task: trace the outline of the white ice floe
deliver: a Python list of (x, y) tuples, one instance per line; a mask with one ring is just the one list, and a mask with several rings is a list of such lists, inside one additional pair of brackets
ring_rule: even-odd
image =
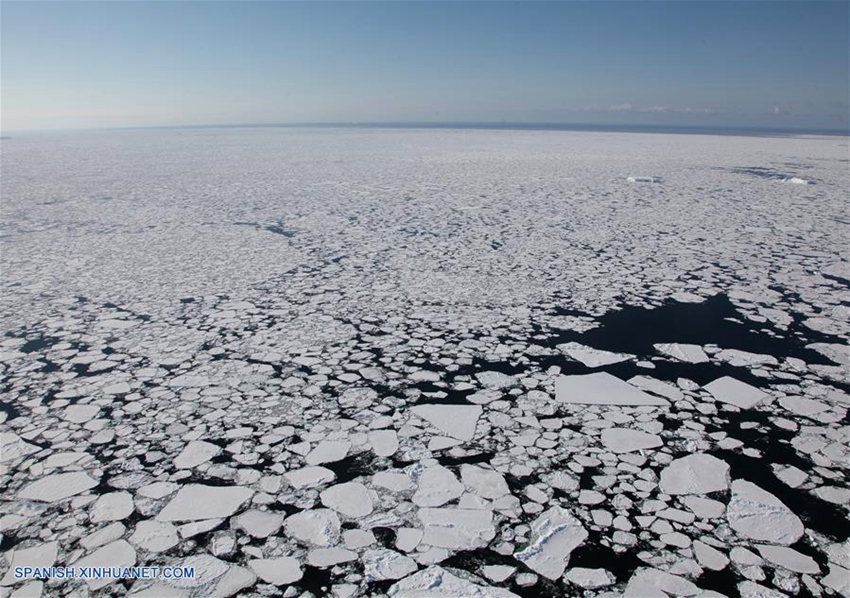
[(564, 579), (570, 583), (585, 589), (593, 589), (610, 586), (616, 582), (614, 575), (605, 569), (596, 569), (577, 567), (572, 567), (564, 574)]
[[(746, 580), (737, 584), (737, 589), (741, 598), (786, 598), (787, 594), (766, 586), (757, 583), (753, 581)], [(757, 577), (762, 579), (762, 576)]]
[(15, 433), (9, 430), (3, 430), (0, 434), (0, 462), (9, 463), (14, 460), (29, 454), (40, 451), (38, 447), (28, 443)]
[(569, 342), (556, 346), (560, 351), (574, 360), (580, 362), (590, 368), (600, 367), (633, 359), (633, 355), (611, 352), (597, 349), (575, 342)]
[[(96, 550), (92, 553), (85, 556), (73, 564), (78, 569), (85, 567), (130, 567), (135, 565), (137, 556), (132, 546), (126, 540), (118, 540)], [(104, 577), (106, 578), (91, 578), (85, 581), (93, 591), (119, 581), (114, 578)]]
[(209, 461), (221, 452), (220, 447), (204, 441), (192, 441), (187, 444), (178, 456), (174, 458), (174, 465), (179, 469), (190, 469)]
[(804, 532), (804, 527), (799, 518), (783, 503), (773, 495), (752, 483), (744, 480), (734, 480), (731, 486), (732, 492), (727, 511), (727, 519), (731, 528), (743, 537), (763, 542), (786, 545), (795, 543)]
[(336, 477), (335, 473), (329, 469), (318, 466), (309, 466), (299, 469), (290, 471), (284, 474), (284, 477), (288, 483), (297, 489), (309, 488), (323, 485), (333, 481)]
[(118, 522), (113, 523), (97, 530), (80, 539), (80, 545), (88, 550), (93, 550), (93, 549), (121, 538), (125, 535), (126, 530), (126, 526)]
[(367, 547), (376, 543), (377, 539), (372, 531), (359, 529), (351, 529), (343, 531), (342, 536), (343, 541), (346, 547), (351, 550), (355, 550)]
[(493, 522), (492, 511), (485, 509), (444, 508), (420, 508), (417, 515), (424, 527), (423, 543), (436, 547), (458, 550), (470, 550), (486, 546), (495, 536), (496, 531)]
[(516, 572), (517, 568), (509, 565), (486, 565), (481, 567), (481, 573), (489, 580), (498, 583), (500, 583), (506, 580)]
[(770, 397), (766, 393), (750, 385), (728, 376), (724, 376), (704, 386), (704, 388), (718, 401), (736, 406), (743, 409), (749, 409), (767, 400)]
[(649, 568), (640, 568), (635, 571), (630, 578), (623, 593), (623, 598), (661, 598), (665, 596), (686, 597), (701, 594), (699, 587), (684, 577), (657, 569)]
[(369, 433), (369, 441), (376, 455), (384, 457), (393, 455), (398, 450), (399, 446), (398, 436), (395, 430), (376, 430)]
[(665, 406), (670, 405), (668, 401), (648, 394), (605, 372), (582, 375), (559, 376), (555, 381), (556, 401), (567, 403), (605, 405), (650, 405)]
[(770, 355), (759, 354), (735, 349), (724, 349), (714, 354), (715, 359), (726, 362), (737, 367), (749, 367), (761, 365), (770, 365), (774, 366), (778, 365), (778, 360), (774, 357)]
[(675, 460), (662, 470), (660, 476), (660, 487), (663, 492), (674, 495), (691, 494), (702, 494), (729, 489), (729, 465), (720, 459), (704, 453), (696, 453)]
[(786, 546), (766, 545), (757, 545), (756, 547), (760, 554), (765, 560), (783, 568), (797, 573), (820, 574), (820, 568), (816, 561), (810, 556), (806, 555)]
[(457, 479), (452, 471), (440, 465), (435, 465), (424, 470), (421, 475), (416, 493), (412, 497), (413, 503), (421, 507), (437, 507), (457, 498), (464, 492), (464, 486)]
[(297, 513), (286, 519), (284, 525), (285, 530), (288, 535), (308, 545), (327, 547), (334, 545), (339, 541), (341, 525), (339, 518), (333, 510), (327, 509), (313, 509)]
[(21, 581), (15, 577), (15, 569), (19, 567), (27, 567), (36, 568), (49, 567), (53, 566), (57, 558), (58, 545), (56, 541), (51, 541), (32, 546), (27, 548), (14, 548), (8, 551), (5, 555), (9, 568), (0, 582), (0, 586), (4, 586), (13, 585)]
[(95, 523), (107, 521), (122, 520), (129, 516), (134, 510), (134, 502), (131, 494), (125, 491), (119, 491), (101, 495), (95, 502), (90, 511), (90, 520)]
[(85, 423), (91, 420), (97, 415), (100, 410), (100, 407), (96, 405), (82, 404), (77, 404), (66, 407), (63, 415), (63, 419), (72, 423), (81, 424)]
[(798, 468), (793, 466), (782, 466), (772, 465), (776, 477), (789, 486), (793, 488), (797, 488), (808, 479), (808, 474), (807, 474)]
[(171, 524), (163, 522), (145, 520), (139, 522), (136, 526), (134, 533), (129, 537), (129, 542), (138, 548), (151, 552), (161, 552), (169, 550), (178, 544), (179, 540), (176, 528)]
[(177, 494), (159, 513), (155, 518), (159, 521), (195, 521), (225, 517), (228, 517), (237, 511), (255, 492), (249, 488), (237, 486), (211, 486), (199, 484), (190, 484), (181, 488)]
[(256, 574), (260, 578), (267, 583), (278, 586), (288, 585), (299, 581), (303, 576), (300, 561), (296, 558), (284, 556), (285, 557), (258, 559), (253, 559), (248, 561), (248, 565)]
[(636, 376), (629, 379), (628, 383), (636, 387), (660, 396), (675, 402), (684, 399), (685, 395), (677, 387), (673, 385), (648, 376)]
[(515, 554), (516, 558), (524, 563), (534, 571), (550, 579), (557, 579), (561, 577), (568, 564), (571, 552), (585, 541), (589, 535), (580, 521), (571, 512), (561, 507), (552, 507), (537, 517), (531, 525), (531, 533), (527, 547)]
[(702, 567), (712, 570), (723, 570), (729, 563), (729, 558), (717, 549), (701, 541), (698, 540), (693, 542), (692, 546), (696, 559)]
[(403, 492), (412, 488), (414, 484), (409, 475), (405, 473), (396, 471), (381, 471), (374, 474), (372, 481), (378, 487), (395, 492)]
[(488, 499), (496, 499), (511, 493), (503, 475), (497, 471), (476, 465), (467, 464), (463, 464), (460, 470), (462, 482), (468, 489), (482, 497)]
[(420, 544), (423, 534), (423, 530), (416, 528), (400, 528), (397, 530), (395, 543), (397, 549), (407, 553), (411, 552)]
[(826, 586), (842, 596), (850, 596), (850, 570), (830, 562), (828, 575), (824, 576), (821, 581)]
[(658, 447), (663, 445), (662, 439), (657, 435), (648, 433), (638, 430), (626, 428), (607, 428), (602, 431), (601, 439), (604, 446), (616, 453), (624, 453), (648, 449)]
[(358, 555), (354, 551), (339, 547), (333, 547), (329, 548), (316, 548), (309, 551), (307, 558), (307, 562), (312, 566), (322, 568), (332, 567), (339, 564), (353, 561), (357, 559)]
[(415, 415), (427, 421), (445, 434), (463, 441), (469, 441), (474, 437), (477, 423), (483, 411), (483, 407), (476, 405), (429, 404), (415, 406), (410, 409)]
[(778, 401), (779, 405), (795, 414), (809, 417), (828, 410), (830, 407), (826, 404), (817, 400), (794, 396), (781, 397)]
[(257, 538), (267, 538), (276, 532), (282, 525), (284, 520), (284, 516), (277, 513), (255, 509), (243, 512), (233, 519), (234, 527), (243, 530), (252, 537)]
[(850, 504), (850, 489), (838, 486), (820, 486), (811, 492), (823, 500), (839, 505), (845, 506)]
[(254, 585), (257, 580), (257, 576), (250, 568), (234, 565), (229, 568), (215, 583), (210, 594), (210, 598), (229, 598), (236, 595), (241, 591)]
[(476, 377), (483, 386), (488, 388), (499, 389), (507, 388), (516, 384), (516, 377), (495, 371), (484, 371), (476, 374)]
[(56, 502), (85, 492), (97, 486), (98, 482), (82, 471), (54, 474), (43, 477), (29, 484), (17, 494), (19, 498), (44, 502)]
[(700, 345), (673, 343), (660, 343), (653, 346), (660, 353), (677, 360), (689, 363), (705, 363), (709, 361), (709, 358)]
[(364, 576), (367, 582), (400, 579), (417, 570), (418, 566), (414, 560), (400, 553), (388, 549), (380, 548), (366, 551), (361, 558), (364, 570)]
[(355, 482), (348, 482), (333, 486), (321, 492), (320, 498), (323, 505), (334, 510), (343, 515), (353, 518), (365, 517), (373, 511), (373, 501), (369, 489), (361, 483)]
[(818, 352), (837, 364), (850, 367), (850, 344), (830, 343), (812, 343), (805, 346), (807, 348)]
[(314, 466), (338, 461), (346, 457), (351, 446), (351, 443), (346, 441), (322, 440), (305, 458), (306, 464)]
[(387, 595), (391, 598), (435, 598), (439, 597), (454, 598), (518, 598), (517, 595), (505, 589), (474, 582), (470, 579), (465, 579), (457, 576), (438, 566), (433, 566), (406, 577), (389, 588)]

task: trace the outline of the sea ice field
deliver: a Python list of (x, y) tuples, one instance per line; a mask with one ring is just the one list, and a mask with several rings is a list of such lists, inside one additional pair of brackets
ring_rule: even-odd
[[(198, 128), (20, 135), (2, 141), (0, 416), (0, 596), (139, 597), (322, 596), (596, 598), (850, 596), (850, 420), (850, 210), (850, 163), (847, 137), (756, 137), (551, 131), (288, 128)], [(16, 567), (195, 567), (192, 579), (18, 579)]]

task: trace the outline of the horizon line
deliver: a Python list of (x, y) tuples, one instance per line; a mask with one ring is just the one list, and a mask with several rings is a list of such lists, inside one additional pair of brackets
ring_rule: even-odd
[(417, 129), (502, 130), (600, 132), (722, 135), (727, 136), (797, 136), (806, 135), (840, 137), (850, 137), (850, 129), (803, 127), (781, 127), (714, 125), (633, 124), (623, 123), (586, 123), (537, 121), (321, 121), (315, 122), (210, 123), (206, 124), (138, 125), (94, 127), (81, 127), (46, 129), (18, 129), (0, 130), (0, 138), (9, 139), (11, 134), (56, 133), (171, 129), (262, 128), (348, 128), (371, 129)]

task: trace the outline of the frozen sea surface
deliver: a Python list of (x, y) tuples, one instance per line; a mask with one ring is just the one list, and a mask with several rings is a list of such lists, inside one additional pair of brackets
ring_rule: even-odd
[[(850, 592), (848, 450), (850, 289), (847, 138), (767, 138), (529, 131), (257, 128), (135, 131), (20, 136), (2, 142), (0, 472), (0, 596), (536, 596), (846, 596)], [(197, 567), (195, 580), (17, 581), (13, 566), (80, 566), (183, 565)], [(634, 184), (628, 178), (646, 174), (658, 184)]]

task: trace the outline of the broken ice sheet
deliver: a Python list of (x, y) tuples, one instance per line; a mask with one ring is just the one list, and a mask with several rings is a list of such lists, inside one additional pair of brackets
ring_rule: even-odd
[[(835, 257), (843, 226), (830, 217), (846, 204), (846, 147), (820, 139), (656, 135), (666, 184), (630, 186), (609, 171), (631, 136), (607, 134), (604, 161), (581, 134), (564, 145), (561, 133), (370, 131), (324, 132), (271, 130), (135, 133), (16, 139), (4, 152), (3, 202), (14, 217), (3, 234), (3, 297), (0, 366), (7, 380), (0, 403), (0, 449), (9, 513), (0, 517), (7, 560), (55, 542), (57, 565), (121, 557), (121, 562), (195, 564), (204, 580), (132, 585), (125, 591), (143, 596), (330, 595), (339, 598), (387, 593), (400, 596), (633, 595), (727, 595), (829, 594), (846, 588), (846, 547), (828, 537), (833, 528), (811, 519), (813, 506), (838, 513), (847, 501), (846, 453), (847, 262)], [(818, 181), (818, 186), (749, 186), (727, 168), (755, 154), (777, 164), (776, 173)], [(73, 594), (77, 589), (20, 582), (5, 586), (9, 593)], [(162, 155), (181, 176), (181, 185), (161, 185)], [(580, 523), (542, 525), (553, 509), (565, 509)], [(755, 484), (773, 498), (741, 486), (752, 458)], [(240, 148), (226, 165), (212, 154), (220, 147)], [(440, 186), (422, 187), (423, 163)], [(720, 192), (728, 209), (711, 209)], [(125, 593), (123, 583), (99, 591)]]

